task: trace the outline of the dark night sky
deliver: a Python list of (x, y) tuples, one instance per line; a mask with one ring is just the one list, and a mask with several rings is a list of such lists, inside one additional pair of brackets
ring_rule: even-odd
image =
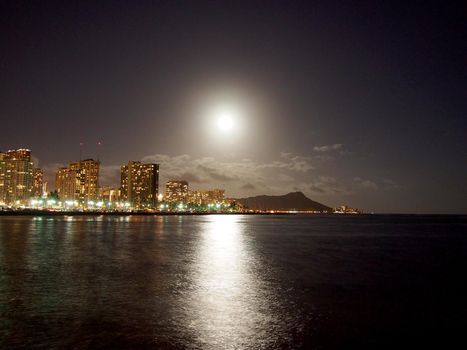
[[(0, 104), (1, 126), (0, 150), (28, 146), (48, 175), (49, 183), (56, 166), (79, 158), (79, 143), (84, 142), (84, 156), (97, 157), (95, 142), (101, 140), (102, 184), (118, 184), (118, 167), (131, 159), (161, 162), (161, 180), (184, 177), (193, 188), (225, 187), (229, 196), (284, 193), (299, 189), (311, 198), (332, 206), (346, 203), (369, 211), (427, 213), (467, 213), (467, 8), (444, 2), (433, 3), (422, 1), (396, 6), (392, 2), (232, 1), (193, 2), (119, 1), (2, 1), (0, 9)], [(222, 134), (217, 130), (212, 110), (228, 107), (234, 111), (235, 126), (232, 133)]]

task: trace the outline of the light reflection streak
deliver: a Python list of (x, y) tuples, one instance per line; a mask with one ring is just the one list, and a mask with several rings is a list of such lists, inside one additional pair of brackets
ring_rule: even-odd
[(253, 278), (248, 266), (253, 262), (244, 240), (243, 224), (238, 216), (215, 216), (208, 217), (208, 222), (202, 225), (208, 229), (201, 231), (199, 254), (195, 262), (194, 281), (195, 286), (189, 299), (188, 319), (190, 320), (189, 326), (194, 333), (195, 338), (203, 348), (242, 348), (251, 347), (256, 341), (257, 330), (264, 322), (264, 315), (259, 308), (261, 301), (260, 291), (258, 289), (259, 282)]

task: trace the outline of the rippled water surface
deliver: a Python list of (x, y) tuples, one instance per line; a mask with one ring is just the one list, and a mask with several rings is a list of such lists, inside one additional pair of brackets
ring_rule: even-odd
[(460, 339), (467, 320), (467, 218), (459, 216), (258, 216), (213, 215), (209, 216), (100, 216), (42, 216), (0, 216), (0, 344), (1, 348), (84, 349), (90, 348), (205, 349), (283, 349), (386, 348), (443, 344)]

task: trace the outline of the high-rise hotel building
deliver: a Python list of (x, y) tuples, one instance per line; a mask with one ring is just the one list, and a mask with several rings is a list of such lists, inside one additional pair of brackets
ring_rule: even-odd
[(34, 180), (33, 171), (41, 171), (34, 168), (31, 156), (31, 151), (27, 149), (18, 149), (5, 152), (0, 152), (0, 202), (6, 204), (27, 204), (28, 200), (34, 195)]
[(7, 185), (6, 181), (7, 175), (6, 168), (7, 170), (6, 157), (6, 153), (0, 152), (0, 205), (2, 204), (6, 204), (6, 199)]
[(130, 161), (128, 164), (121, 167), (121, 198), (122, 200), (130, 203), (131, 207), (138, 209), (147, 208), (155, 208), (157, 204), (159, 177), (159, 165), (151, 163), (145, 164), (138, 161)]
[(32, 173), (33, 177), (33, 188), (32, 192), (34, 197), (41, 197), (43, 194), (43, 173), (42, 169), (36, 168), (34, 168)]
[(56, 174), (55, 187), (61, 200), (76, 200), (83, 204), (89, 201), (98, 199), (98, 186), (100, 162), (92, 159), (86, 159), (70, 163), (68, 167), (63, 167), (58, 170)]
[(188, 194), (188, 182), (181, 180), (171, 180), (166, 183), (166, 190), (164, 200), (169, 203), (186, 203)]

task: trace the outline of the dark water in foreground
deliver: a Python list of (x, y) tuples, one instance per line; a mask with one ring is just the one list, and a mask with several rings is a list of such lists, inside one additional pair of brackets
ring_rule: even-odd
[(462, 338), (467, 321), (467, 217), (454, 216), (212, 216), (133, 217), (0, 217), (0, 348), (74, 348), (251, 349), (418, 348), (440, 345), (444, 347)]

